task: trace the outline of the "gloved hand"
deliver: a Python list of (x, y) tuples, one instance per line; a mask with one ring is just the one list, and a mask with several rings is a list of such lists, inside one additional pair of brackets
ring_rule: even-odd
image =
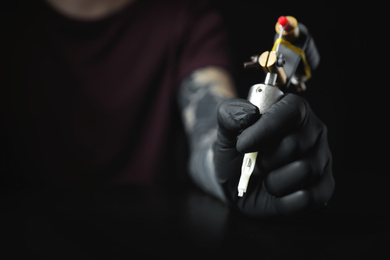
[[(332, 173), (332, 159), (327, 140), (327, 128), (314, 114), (305, 99), (293, 94), (287, 94), (276, 103), (265, 114), (260, 115), (258, 108), (245, 99), (230, 99), (223, 102), (220, 106), (218, 112), (218, 135), (214, 147), (214, 160), (217, 178), (230, 202), (237, 206), (239, 210), (248, 215), (259, 217), (287, 216), (305, 213), (318, 208), (327, 203), (334, 190), (334, 181)], [(258, 155), (255, 169), (250, 179), (247, 190), (243, 197), (238, 197), (237, 187), (241, 172), (241, 168), (244, 153), (258, 151)]]

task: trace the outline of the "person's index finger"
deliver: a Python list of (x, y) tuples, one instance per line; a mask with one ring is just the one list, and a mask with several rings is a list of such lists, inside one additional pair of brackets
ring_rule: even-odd
[(261, 116), (259, 120), (242, 132), (237, 141), (237, 150), (242, 153), (258, 151), (265, 149), (270, 145), (280, 140), (288, 133), (299, 126), (304, 120), (306, 116), (307, 110), (306, 104), (304, 99), (296, 95), (291, 94), (287, 94), (279, 101), (272, 106), (266, 113)]

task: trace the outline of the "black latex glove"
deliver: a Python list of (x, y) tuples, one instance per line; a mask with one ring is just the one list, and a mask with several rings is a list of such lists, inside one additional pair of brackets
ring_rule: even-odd
[[(326, 204), (334, 191), (334, 181), (332, 173), (332, 160), (327, 140), (327, 128), (314, 114), (305, 99), (293, 94), (286, 94), (281, 100), (276, 103), (264, 114), (260, 115), (258, 108), (245, 99), (233, 99), (227, 100), (220, 105), (218, 112), (218, 133), (217, 140), (214, 145), (214, 159), (218, 181), (222, 186), (229, 201), (235, 205), (245, 214), (258, 217), (287, 216), (304, 213), (320, 207)], [(241, 167), (244, 153), (258, 151), (258, 155), (255, 169), (251, 176), (247, 190), (243, 197), (238, 197), (237, 187), (241, 172)]]

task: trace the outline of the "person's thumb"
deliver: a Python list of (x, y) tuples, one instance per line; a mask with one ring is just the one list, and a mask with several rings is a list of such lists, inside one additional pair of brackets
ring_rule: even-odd
[(237, 137), (243, 130), (251, 125), (260, 118), (260, 114), (258, 108), (245, 99), (230, 99), (222, 102), (218, 109), (218, 128), (217, 139), (213, 147), (215, 168), (218, 181), (226, 187), (229, 183), (233, 186), (227, 189), (231, 191), (237, 183), (236, 181), (230, 182), (228, 181), (232, 179), (236, 179), (240, 171), (243, 155), (236, 150)]

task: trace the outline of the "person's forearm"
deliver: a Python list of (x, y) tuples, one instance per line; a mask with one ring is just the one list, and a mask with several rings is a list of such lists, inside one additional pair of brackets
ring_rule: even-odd
[(202, 189), (206, 192), (213, 195), (222, 200), (226, 200), (221, 187), (218, 183), (216, 178), (213, 157), (213, 151), (212, 147), (216, 139), (217, 129), (217, 109), (220, 103), (225, 99), (234, 97), (235, 93), (232, 82), (228, 73), (222, 69), (214, 67), (206, 67), (195, 71), (182, 82), (178, 98), (186, 131), (190, 144), (190, 153), (189, 170), (191, 179)]
[(225, 201), (225, 196), (221, 187), (217, 181), (214, 164), (213, 157), (213, 151), (212, 146), (215, 141), (216, 132), (216, 131), (211, 131), (209, 136), (207, 137), (200, 143), (191, 148), (191, 154), (189, 162), (189, 172), (192, 180), (201, 188), (206, 192), (218, 198), (223, 201)]

